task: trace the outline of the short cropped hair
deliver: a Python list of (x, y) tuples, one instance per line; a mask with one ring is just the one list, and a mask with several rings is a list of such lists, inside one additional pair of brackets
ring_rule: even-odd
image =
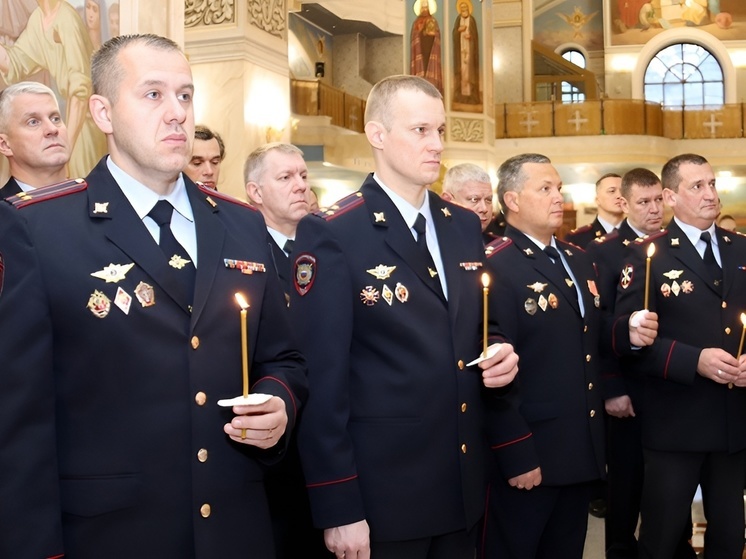
[(520, 192), (526, 180), (526, 176), (523, 172), (523, 166), (528, 163), (546, 164), (552, 162), (549, 158), (541, 154), (533, 153), (527, 153), (514, 156), (503, 162), (498, 171), (498, 186), (497, 190), (499, 202), (505, 216), (510, 212), (504, 201), (505, 193), (511, 191)]
[(0, 133), (5, 133), (9, 125), (9, 120), (12, 106), (15, 99), (20, 96), (26, 94), (48, 95), (53, 99), (56, 105), (58, 105), (57, 99), (53, 91), (48, 87), (42, 83), (30, 81), (24, 81), (9, 86), (0, 92)]
[(264, 165), (267, 154), (273, 151), (278, 151), (285, 154), (296, 155), (303, 157), (303, 152), (294, 145), (280, 142), (271, 142), (263, 145), (253, 151), (247, 158), (244, 165), (244, 180), (245, 184), (249, 182), (254, 182), (258, 183), (264, 171)]
[(647, 188), (655, 186), (661, 183), (661, 181), (655, 173), (645, 168), (633, 168), (622, 176), (621, 193), (622, 197), (629, 201), (631, 195), (632, 187), (635, 185)]
[(122, 79), (123, 70), (119, 60), (119, 52), (132, 45), (141, 44), (161, 50), (183, 52), (178, 44), (170, 39), (153, 34), (131, 34), (114, 37), (105, 42), (93, 55), (91, 66), (91, 76), (93, 87), (93, 93), (105, 97), (113, 103), (118, 99), (118, 89)]
[(454, 194), (466, 183), (471, 181), (483, 183), (491, 184), (490, 178), (486, 171), (476, 164), (468, 163), (463, 163), (450, 168), (446, 173), (443, 180), (443, 191)]
[(221, 137), (218, 133), (213, 131), (206, 126), (202, 125), (196, 125), (194, 137), (199, 140), (206, 141), (213, 139), (217, 141), (219, 148), (220, 160), (223, 161), (225, 157), (225, 148), (224, 143)]
[(678, 192), (678, 188), (681, 181), (681, 177), (679, 173), (679, 169), (682, 164), (688, 164), (703, 165), (709, 162), (703, 157), (696, 154), (686, 153), (674, 157), (667, 162), (663, 167), (661, 174), (661, 178), (662, 186), (675, 192)]
[(602, 176), (596, 181), (595, 186), (597, 190), (600, 186), (602, 182), (603, 181), (608, 178), (622, 178), (622, 176), (616, 173), (611, 172), (613, 173), (607, 173)]
[(398, 91), (406, 89), (420, 91), (433, 98), (442, 100), (442, 95), (435, 86), (423, 78), (410, 75), (394, 75), (383, 79), (375, 84), (368, 95), (364, 118), (364, 122), (377, 121), (382, 123), (387, 130), (391, 129), (390, 115), (391, 111), (391, 103)]

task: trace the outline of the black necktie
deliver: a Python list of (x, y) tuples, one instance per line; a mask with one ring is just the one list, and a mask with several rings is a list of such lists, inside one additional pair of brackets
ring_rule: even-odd
[(426, 218), (420, 213), (419, 213), (414, 223), (413, 228), (417, 234), (417, 246), (422, 252), (427, 264), (430, 277), (433, 279), (438, 292), (442, 294), (442, 288), (440, 280), (437, 276), (436, 268), (430, 252), (427, 245), (426, 236)]
[(706, 243), (706, 247), (703, 256), (703, 261), (708, 272), (713, 282), (714, 287), (719, 291), (722, 278), (722, 270), (715, 258), (712, 246), (710, 233), (706, 231), (701, 234), (700, 239)]
[(543, 251), (550, 259), (561, 276), (561, 280), (560, 284), (566, 288), (566, 294), (577, 301), (577, 292), (572, 281), (567, 272), (560, 255), (556, 248), (550, 245), (546, 245)]
[(292, 239), (287, 239), (283, 247), (283, 251), (289, 256), (292, 252), (293, 250), (294, 240)]
[(178, 276), (185, 288), (189, 301), (191, 302), (193, 295), (196, 272), (196, 269), (188, 254), (174, 236), (170, 226), (174, 207), (166, 200), (159, 200), (147, 216), (152, 218), (160, 228), (159, 246), (168, 260), (169, 266), (177, 272)]

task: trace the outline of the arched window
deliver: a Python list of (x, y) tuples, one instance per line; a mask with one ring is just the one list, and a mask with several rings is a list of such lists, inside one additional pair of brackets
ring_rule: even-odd
[[(564, 103), (577, 102), (581, 102), (585, 100), (585, 94), (577, 87), (568, 82), (562, 82), (561, 93), (561, 101)], [(572, 49), (568, 49), (562, 53), (562, 57), (572, 63), (581, 68), (586, 68), (586, 59), (582, 52)]]
[(672, 44), (661, 50), (655, 55), (646, 68), (644, 79), (644, 96), (646, 101), (658, 102), (667, 107), (687, 107), (724, 104), (724, 84), (722, 67), (713, 54), (702, 46), (690, 43)]

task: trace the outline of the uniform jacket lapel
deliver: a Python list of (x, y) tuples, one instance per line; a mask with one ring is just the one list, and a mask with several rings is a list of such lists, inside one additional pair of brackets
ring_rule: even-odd
[(730, 289), (733, 285), (735, 280), (735, 274), (739, 264), (734, 261), (736, 257), (732, 249), (732, 235), (736, 235), (735, 234), (716, 226), (716, 235), (718, 238), (718, 246), (720, 254), (723, 273), (723, 283), (722, 287), (723, 297), (725, 299)]
[[(98, 221), (108, 239), (126, 254), (134, 263), (145, 271), (184, 311), (188, 312), (188, 299), (183, 287), (168, 265), (160, 248), (154, 240), (106, 167), (105, 157), (87, 177), (89, 185), (88, 190), (89, 215), (91, 220)], [(107, 211), (101, 211), (102, 206)]]
[[(541, 250), (538, 246), (534, 243), (524, 234), (509, 225), (506, 229), (506, 236), (512, 239), (525, 258), (528, 258), (537, 272), (555, 286), (556, 290), (575, 311), (580, 312), (577, 296), (571, 298), (568, 294), (568, 287), (564, 281), (565, 277), (556, 266)], [(575, 293), (575, 288), (572, 286), (572, 293)]]
[(463, 260), (463, 255), (458, 247), (469, 246), (469, 242), (464, 242), (457, 230), (453, 225), (453, 218), (447, 205), (439, 196), (428, 190), (427, 193), (430, 197), (430, 207), (438, 238), (438, 242), (442, 259), (448, 293), (448, 306), (452, 321), (454, 324), (458, 308), (462, 286), (461, 285), (463, 271), (459, 266), (459, 262)]
[(445, 302), (441, 293), (435, 288), (435, 284), (428, 271), (428, 262), (418, 247), (409, 227), (392, 201), (371, 176), (361, 188), (374, 228), (380, 230), (391, 249), (399, 255), (406, 265), (410, 267), (423, 282)]
[[(711, 283), (710, 276), (705, 266), (703, 259), (699, 254), (697, 250), (675, 221), (671, 219), (668, 230), (669, 253), (682, 263), (687, 268), (699, 276), (705, 285), (714, 292), (718, 292)], [(721, 242), (720, 247), (725, 244)]]
[(219, 206), (208, 203), (206, 195), (201, 192), (191, 180), (185, 177), (185, 183), (194, 217), (197, 241), (198, 261), (195, 286), (193, 313), (193, 324), (198, 320), (206, 304), (208, 294), (212, 292), (212, 287), (218, 268), (224, 264), (221, 260), (223, 246), (226, 233), (223, 223), (217, 216)]

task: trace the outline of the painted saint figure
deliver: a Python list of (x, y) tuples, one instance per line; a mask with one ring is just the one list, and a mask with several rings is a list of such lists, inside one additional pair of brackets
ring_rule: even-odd
[(440, 28), (436, 19), (433, 15), (437, 9), (436, 0), (416, 0), (414, 4), (415, 13), (419, 14), (412, 26), (410, 44), (410, 74), (424, 78), (435, 86), (443, 94), (443, 84)]
[(452, 34), (454, 59), (454, 102), (458, 103), (475, 104), (481, 103), (479, 57), (479, 41), (478, 26), (472, 14), (473, 7), (470, 0), (457, 0), (457, 6), (459, 14), (456, 19)]
[(38, 0), (38, 6), (32, 13), (25, 28), (13, 46), (0, 45), (0, 76), (9, 84), (21, 82), (40, 70), (47, 70), (54, 80), (54, 85), (65, 106), (65, 120), (67, 124), (70, 143), (73, 149), (69, 165), (69, 176), (80, 177), (87, 175), (106, 150), (104, 137), (90, 118), (87, 105), (92, 89), (90, 75), (90, 60), (93, 48), (85, 25), (74, 8), (65, 0)]

